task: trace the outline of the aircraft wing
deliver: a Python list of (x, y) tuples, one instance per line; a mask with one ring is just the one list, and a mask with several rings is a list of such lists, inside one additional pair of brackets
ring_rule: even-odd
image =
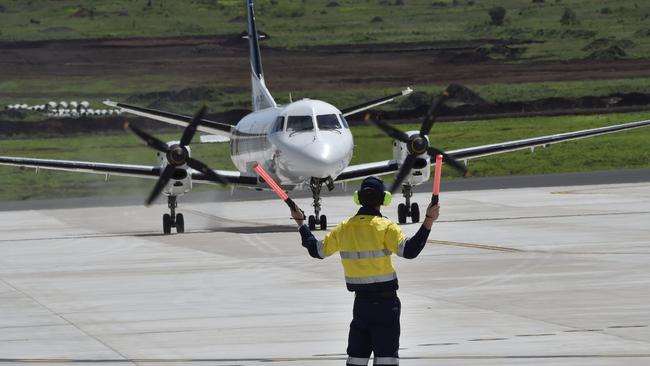
[[(135, 106), (106, 100), (104, 104), (115, 108), (119, 108), (128, 113), (179, 126), (186, 127), (192, 121), (193, 117), (162, 111)], [(230, 137), (233, 126), (228, 124), (202, 119), (200, 124), (197, 129), (200, 131), (212, 134)]]
[[(568, 141), (592, 137), (606, 134), (627, 131), (633, 129), (650, 126), (650, 120), (634, 122), (603, 127), (532, 138), (466, 148), (446, 151), (452, 157), (459, 160), (467, 160), (485, 156), (535, 147), (543, 146)], [(383, 161), (349, 166), (334, 180), (338, 181), (347, 181), (364, 178), (372, 175), (376, 176), (389, 174), (398, 171), (400, 162), (396, 160), (385, 160)], [(436, 163), (432, 157), (432, 163)]]
[(519, 140), (505, 142), (461, 149), (445, 151), (457, 160), (465, 160), (512, 151), (535, 147), (544, 146), (552, 144), (602, 135), (612, 133), (620, 132), (643, 127), (650, 126), (650, 120), (640, 121), (610, 126), (570, 132)]
[[(160, 167), (156, 166), (121, 164), (80, 161), (27, 158), (21, 157), (14, 157), (0, 156), (0, 165), (5, 165), (41, 169), (112, 175), (154, 179), (158, 179), (160, 174)], [(258, 186), (257, 178), (255, 175), (234, 171), (215, 170), (216, 173), (225, 178), (231, 184), (251, 186)], [(192, 182), (199, 183), (217, 184), (205, 177), (202, 173), (192, 170)]]
[(410, 87), (405, 89), (400, 92), (384, 97), (370, 101), (354, 106), (342, 109), (341, 111), (346, 117), (369, 109), (392, 101), (398, 97), (407, 95), (413, 92), (413, 91)]

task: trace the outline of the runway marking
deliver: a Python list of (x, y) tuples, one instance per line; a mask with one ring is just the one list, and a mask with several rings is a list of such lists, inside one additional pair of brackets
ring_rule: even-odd
[(506, 340), (509, 338), (497, 337), (493, 337), (495, 338), (482, 338), (470, 339), (467, 341), (474, 342), (491, 341), (495, 341)]
[[(347, 356), (335, 356), (331, 357), (297, 357), (275, 358), (168, 358), (164, 359), (158, 358), (107, 359), (78, 359), (56, 358), (0, 358), (0, 363), (185, 363), (230, 362), (252, 362), (267, 363), (290, 362), (329, 361), (339, 361), (346, 360)], [(616, 353), (612, 354), (568, 354), (532, 355), (451, 355), (404, 357), (400, 357), (401, 360), (497, 360), (520, 359), (589, 359), (627, 358), (650, 359), (650, 353), (619, 354)]]
[(429, 239), (431, 240), (427, 240), (427, 243), (442, 245), (462, 247), (477, 249), (481, 249), (494, 251), (507, 252), (526, 252), (523, 250), (513, 248), (498, 246), (477, 244), (446, 241), (435, 240)]
[(610, 326), (607, 328), (612, 329), (619, 329), (636, 328), (644, 328), (649, 326), (647, 325), (621, 325), (619, 326)]
[(558, 334), (554, 333), (539, 333), (537, 334), (524, 334), (516, 335), (516, 337), (539, 337), (550, 336), (554, 336)]
[(570, 330), (566, 330), (563, 332), (570, 333), (587, 332), (600, 332), (604, 330), (602, 329), (574, 329)]
[(479, 249), (494, 251), (516, 253), (527, 253), (550, 254), (575, 255), (643, 255), (650, 254), (647, 252), (617, 252), (577, 251), (547, 250), (523, 249), (518, 249), (509, 247), (481, 244), (446, 241), (428, 239), (427, 243), (442, 245)]
[(528, 216), (512, 217), (479, 218), (473, 219), (442, 220), (438, 220), (437, 222), (442, 223), (470, 222), (495, 221), (521, 220), (538, 219), (570, 218), (579, 217), (611, 216), (630, 215), (640, 215), (650, 214), (650, 211), (631, 211), (627, 212), (621, 212), (601, 213), (579, 214), (553, 215)]
[[(622, 188), (620, 187), (604, 187), (602, 188), (592, 188), (590, 189), (588, 188), (576, 190), (558, 191), (551, 192), (551, 194), (590, 194), (590, 192), (599, 191), (615, 190), (619, 190)], [(633, 188), (645, 188), (649, 186), (646, 184), (641, 184), (639, 185), (628, 185), (624, 188), (626, 189)]]

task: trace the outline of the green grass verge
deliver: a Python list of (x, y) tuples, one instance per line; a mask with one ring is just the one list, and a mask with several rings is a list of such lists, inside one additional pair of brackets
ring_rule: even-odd
[[(545, 149), (538, 149), (533, 153), (527, 150), (486, 157), (470, 161), (469, 167), (473, 176), (494, 176), (567, 172), (650, 167), (650, 127), (637, 130), (564, 143)], [(446, 150), (583, 129), (647, 119), (649, 114), (631, 113), (617, 115), (528, 118), (470, 122), (440, 123), (435, 126), (431, 138), (433, 144)], [(19, 169), (15, 167), (0, 167), (0, 183), (4, 189), (0, 193), (0, 200), (7, 200), (104, 195), (145, 194), (152, 188), (153, 180), (113, 177), (106, 183), (102, 175), (49, 171), (41, 170), (37, 176), (32, 169)], [(154, 153), (129, 134), (110, 136), (87, 135), (75, 137), (51, 139), (17, 139), (0, 141), (1, 155), (139, 164), (156, 164)], [(352, 164), (376, 161), (391, 158), (391, 141), (372, 126), (353, 127), (355, 139), (355, 153)], [(228, 146), (223, 144), (197, 144), (192, 147), (193, 156), (219, 169), (233, 169), (228, 153)], [(158, 136), (164, 140), (178, 139), (178, 133)], [(402, 130), (417, 129), (417, 124), (399, 126)], [(453, 172), (445, 168), (445, 177), (454, 176)], [(217, 189), (213, 186), (200, 188), (197, 184), (196, 189)]]
[[(592, 52), (583, 48), (593, 40), (602, 38), (627, 41), (625, 49), (631, 57), (650, 57), (650, 40), (647, 36), (650, 26), (646, 23), (650, 13), (650, 3), (636, 0), (547, 0), (541, 4), (525, 0), (440, 0), (436, 1), (404, 0), (402, 6), (394, 5), (399, 1), (357, 0), (257, 0), (257, 14), (261, 29), (272, 34), (268, 44), (272, 46), (295, 47), (338, 44), (398, 43), (440, 40), (458, 40), (491, 38), (528, 40), (542, 42), (530, 45), (524, 57), (529, 58), (560, 59), (582, 58)], [(3, 1), (0, 9), (1, 41), (94, 38), (164, 37), (177, 36), (229, 34), (238, 33), (245, 29), (245, 9), (243, 0), (187, 0), (181, 1), (159, 0), (121, 0), (109, 1), (87, 0), (10, 0)], [(499, 5), (507, 10), (503, 26), (490, 25), (489, 8)], [(570, 25), (563, 25), (560, 21), (567, 7), (576, 13), (576, 21)]]

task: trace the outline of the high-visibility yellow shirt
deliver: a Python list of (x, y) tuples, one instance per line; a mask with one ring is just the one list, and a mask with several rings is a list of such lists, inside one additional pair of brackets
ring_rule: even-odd
[(302, 239), (302, 244), (313, 258), (323, 259), (339, 252), (344, 269), (347, 286), (350, 291), (392, 291), (398, 288), (397, 277), (391, 261), (392, 254), (409, 259), (416, 258), (425, 246), (430, 230), (422, 226), (412, 238), (406, 238), (399, 226), (381, 215), (380, 211), (366, 207), (362, 207), (356, 215), (340, 223), (321, 240), (317, 240), (306, 225), (302, 225), (299, 229)]
[(386, 218), (374, 215), (356, 215), (340, 223), (330, 232), (326, 236), (319, 247), (319, 255), (324, 258), (339, 252), (344, 270), (346, 283), (351, 291), (366, 290), (397, 290), (397, 276), (391, 258), (392, 254), (403, 255), (404, 245), (407, 239), (399, 226)]

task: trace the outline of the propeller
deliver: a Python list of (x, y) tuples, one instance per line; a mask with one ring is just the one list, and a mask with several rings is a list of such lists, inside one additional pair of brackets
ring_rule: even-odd
[(172, 177), (177, 168), (187, 165), (193, 169), (198, 171), (205, 175), (207, 179), (222, 184), (227, 184), (227, 180), (223, 177), (216, 173), (204, 163), (191, 157), (186, 147), (191, 141), (194, 136), (199, 125), (205, 114), (207, 109), (204, 105), (193, 118), (189, 125), (185, 129), (179, 143), (171, 146), (137, 127), (126, 123), (124, 127), (129, 129), (146, 143), (150, 147), (166, 154), (168, 164), (166, 165), (148, 198), (145, 203), (148, 207), (160, 194)]
[(419, 133), (411, 136), (392, 126), (378, 118), (371, 118), (370, 121), (386, 134), (394, 139), (406, 144), (408, 153), (390, 189), (390, 193), (394, 193), (415, 166), (418, 156), (426, 153), (433, 157), (440, 153), (443, 157), (443, 161), (464, 174), (468, 172), (465, 166), (443, 151), (430, 145), (426, 137), (430, 132), (435, 122), (437, 112), (444, 102), (451, 97), (446, 89), (442, 94), (433, 97), (431, 104), (422, 122)]

